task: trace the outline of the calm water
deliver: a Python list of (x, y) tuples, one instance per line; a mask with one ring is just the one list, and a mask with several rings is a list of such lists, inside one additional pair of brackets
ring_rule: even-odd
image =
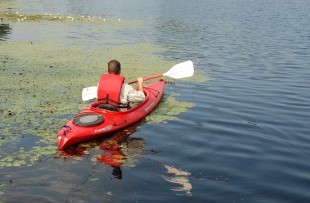
[[(0, 196), (4, 202), (171, 202), (310, 202), (310, 139), (309, 134), (310, 114), (310, 0), (276, 0), (272, 1), (236, 0), (197, 0), (193, 1), (177, 0), (149, 0), (145, 1), (131, 0), (108, 1), (104, 0), (84, 1), (49, 1), (19, 0), (13, 5), (24, 5), (19, 8), (10, 8), (25, 13), (60, 13), (66, 15), (90, 15), (133, 20), (144, 20), (147, 24), (146, 28), (118, 33), (112, 36), (108, 33), (98, 32), (87, 26), (75, 28), (64, 37), (91, 38), (106, 38), (130, 41), (131, 43), (148, 42), (170, 48), (164, 55), (169, 58), (180, 60), (194, 60), (195, 68), (201, 70), (213, 80), (202, 83), (179, 82), (166, 88), (166, 94), (177, 93), (179, 100), (195, 103), (195, 107), (180, 115), (178, 120), (162, 124), (141, 125), (126, 143), (135, 155), (131, 161), (131, 167), (114, 167), (103, 164), (93, 164), (91, 156), (76, 163), (48, 156), (39, 161), (35, 166), (5, 169), (2, 173), (6, 175), (0, 180), (7, 185), (4, 195)], [(4, 25), (0, 28), (1, 40), (31, 39), (33, 35), (14, 32), (14, 28)], [(34, 36), (44, 39), (44, 33)]]

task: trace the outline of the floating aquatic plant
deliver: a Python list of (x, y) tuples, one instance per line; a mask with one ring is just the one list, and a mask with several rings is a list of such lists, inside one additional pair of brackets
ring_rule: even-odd
[(133, 26), (137, 27), (141, 27), (145, 24), (144, 23), (143, 21), (130, 21), (118, 18), (119, 19), (112, 19), (106, 18), (99, 16), (85, 16), (81, 15), (75, 16), (62, 15), (58, 13), (54, 14), (50, 13), (40, 14), (24, 14), (17, 12), (3, 12), (5, 13), (0, 13), (0, 22), (6, 22), (4, 23), (13, 22), (54, 22), (75, 23), (87, 23), (105, 25), (119, 25), (123, 27), (133, 27)]
[(34, 146), (33, 148), (29, 150), (25, 150), (24, 148), (20, 148), (19, 151), (9, 154), (5, 157), (0, 157), (0, 168), (5, 167), (18, 167), (24, 165), (30, 166), (34, 163), (38, 161), (43, 156), (54, 154), (56, 153), (57, 147), (55, 146), (48, 146), (42, 147), (38, 146)]
[[(180, 61), (168, 61), (158, 54), (167, 49), (148, 43), (131, 44), (127, 42), (115, 40), (75, 39), (58, 39), (39, 41), (14, 41), (0, 42), (0, 79), (4, 85), (0, 86), (0, 94), (5, 96), (0, 98), (0, 146), (4, 147), (8, 143), (20, 142), (23, 136), (32, 136), (36, 138), (32, 146), (26, 149), (22, 148), (16, 151), (0, 152), (0, 167), (16, 167), (24, 165), (31, 165), (37, 161), (43, 156), (55, 154), (57, 150), (56, 143), (56, 132), (73, 116), (89, 104), (81, 101), (81, 91), (84, 87), (96, 85), (101, 74), (106, 72), (106, 65), (109, 60), (116, 59), (122, 63), (122, 74), (126, 76), (126, 82), (134, 80), (140, 76), (149, 76), (165, 72)], [(194, 105), (192, 104), (178, 101), (172, 96), (166, 96), (162, 104), (148, 117), (148, 121), (155, 122), (163, 122), (173, 119), (177, 119), (178, 115)], [(26, 22), (39, 23), (43, 21), (52, 21), (52, 15), (25, 15), (14, 13), (0, 13), (1, 21), (15, 22), (22, 18)], [(121, 25), (119, 29), (143, 25), (135, 22), (113, 20), (106, 22), (102, 19), (95, 19), (88, 23), (108, 23)], [(75, 17), (74, 21), (70, 18), (62, 17), (54, 20), (61, 23), (88, 22), (84, 17)], [(201, 81), (197, 74), (189, 80)], [(105, 42), (110, 46), (97, 46)]]
[(169, 121), (170, 120), (175, 120), (179, 117), (177, 116), (182, 113), (187, 111), (187, 109), (191, 108), (195, 105), (192, 103), (178, 101), (172, 96), (164, 96), (163, 100), (162, 100), (157, 108), (147, 117), (147, 121), (150, 122), (160, 123)]

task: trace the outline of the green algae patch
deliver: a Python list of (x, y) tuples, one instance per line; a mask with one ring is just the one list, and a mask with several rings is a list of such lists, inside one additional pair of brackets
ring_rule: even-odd
[(173, 96), (164, 96), (158, 107), (148, 116), (147, 117), (147, 121), (150, 123), (165, 123), (170, 120), (177, 120), (180, 114), (185, 112), (190, 108), (194, 107), (193, 103), (184, 102), (176, 100)]
[(0, 168), (7, 167), (19, 167), (25, 165), (30, 166), (36, 162), (40, 160), (41, 157), (54, 154), (57, 152), (57, 147), (53, 146), (46, 146), (44, 147), (36, 146), (29, 150), (25, 150), (24, 148), (20, 148), (19, 151), (9, 154), (5, 157), (4, 158), (0, 157)]
[[(84, 87), (92, 86), (97, 84), (101, 74), (106, 72), (107, 63), (112, 59), (118, 59), (122, 65), (122, 75), (126, 76), (126, 82), (134, 81), (138, 77), (146, 77), (166, 72), (175, 65), (184, 61), (177, 61), (167, 60), (161, 53), (168, 51), (167, 49), (150, 43), (137, 43), (124, 40), (128, 38), (111, 37), (115, 33), (136, 29), (144, 29), (145, 23), (141, 21), (132, 21), (120, 19), (106, 19), (101, 17), (87, 16), (65, 16), (58, 14), (22, 14), (16, 13), (0, 13), (0, 23), (6, 25), (8, 29), (12, 29), (17, 35), (23, 33), (30, 35), (35, 34), (35, 40), (0, 41), (0, 79), (2, 83), (0, 89), (0, 118), (0, 147), (5, 148), (9, 145), (22, 144), (23, 137), (34, 136), (33, 145), (18, 149), (17, 152), (12, 152), (16, 147), (9, 148), (7, 152), (0, 152), (0, 167), (18, 167), (32, 164), (40, 160), (42, 156), (49, 156), (55, 154), (57, 150), (56, 143), (56, 135), (62, 126), (77, 113), (88, 106), (89, 102), (83, 102), (81, 98), (81, 92)], [(179, 114), (186, 111), (194, 105), (176, 100), (174, 96), (165, 96), (157, 109), (147, 117), (148, 123), (157, 122), (163, 123), (169, 120), (177, 119)], [(79, 39), (69, 35), (81, 27), (91, 29), (95, 33), (107, 33), (108, 38), (89, 37), (80, 35)], [(181, 81), (200, 82), (208, 79), (196, 69), (193, 77), (187, 78)]]
[[(201, 83), (206, 82), (212, 79), (208, 77), (207, 77), (201, 69), (198, 69), (194, 67), (195, 71), (194, 69), (194, 75), (191, 77), (185, 78), (181, 80), (183, 81), (195, 83)], [(195, 67), (195, 64), (194, 65)]]
[[(38, 138), (29, 149), (22, 149), (17, 152), (12, 152), (0, 157), (0, 167), (17, 167), (31, 165), (40, 159), (40, 157), (54, 154), (57, 150), (56, 143), (56, 135), (62, 126), (77, 113), (88, 106), (89, 102), (83, 102), (81, 98), (81, 92), (84, 87), (96, 85), (102, 73), (106, 73), (106, 67), (109, 60), (116, 59), (122, 63), (122, 73), (126, 78), (127, 82), (134, 80), (138, 77), (145, 77), (165, 72), (180, 61), (168, 61), (157, 53), (167, 51), (163, 48), (149, 43), (129, 44), (106, 48), (84, 46), (80, 45), (82, 40), (73, 40), (28, 41), (0, 42), (0, 61), (1, 65), (0, 72), (0, 79), (3, 84), (0, 88), (0, 94), (5, 96), (0, 98), (0, 120), (0, 145), (12, 144), (21, 140), (20, 136), (34, 136)], [(194, 105), (178, 101), (169, 95), (147, 119), (151, 122), (164, 122), (168, 120), (177, 119), (178, 115)], [(89, 43), (85, 39), (85, 44)]]
[[(26, 21), (24, 22), (31, 21), (36, 21), (34, 22), (43, 21), (60, 21), (81, 22), (85, 22), (89, 23), (94, 22), (109, 23), (120, 22), (129, 22), (129, 21), (123, 20), (119, 18), (120, 19), (114, 19), (106, 18), (98, 16), (86, 16), (82, 15), (74, 16), (62, 15), (58, 13), (32, 14), (27, 14), (16, 12), (14, 13), (10, 12), (6, 12), (4, 13), (0, 13), (1, 22), (2, 21)], [(140, 24), (144, 24), (143, 21), (130, 21), (132, 22), (140, 22)]]
[[(14, 134), (14, 128), (8, 128), (7, 126), (14, 125), (18, 125), (19, 129), (25, 130), (29, 133), (44, 137), (52, 133), (47, 129), (53, 129), (52, 126), (61, 126), (61, 123), (65, 123), (66, 119), (61, 117), (67, 114), (71, 115), (76, 113), (88, 105), (81, 101), (81, 91), (84, 87), (96, 85), (101, 74), (106, 72), (106, 65), (109, 60), (114, 59), (120, 60), (122, 64), (122, 74), (126, 76), (126, 81), (131, 81), (140, 76), (149, 76), (165, 72), (178, 62), (170, 61), (168, 62), (154, 54), (165, 50), (163, 48), (146, 43), (131, 45), (119, 46), (112, 49), (87, 48), (74, 45), (70, 46), (63, 46), (63, 41), (57, 41), (39, 42), (23, 41), (0, 44), (0, 51), (3, 55), (0, 58), (2, 65), (0, 78), (5, 85), (0, 88), (1, 94), (6, 96), (1, 98), (0, 103), (1, 119), (5, 121), (0, 125), (3, 135), (10, 135)], [(182, 113), (184, 108), (192, 106), (178, 103), (171, 99), (166, 100), (171, 103), (169, 109), (180, 109)], [(175, 110), (172, 114), (177, 115), (177, 111)], [(165, 104), (158, 109), (164, 108)], [(71, 116), (64, 116), (67, 118)]]
[[(11, 12), (7, 12), (5, 13), (0, 13), (0, 22), (7, 23), (18, 22), (22, 23), (23, 22), (37, 22), (35, 23), (44, 22), (60, 22), (72, 24), (81, 23), (85, 24), (86, 22), (88, 25), (109, 26), (113, 26), (113, 30), (122, 29), (126, 27), (129, 28), (136, 27), (142, 27), (146, 24), (142, 21), (138, 21), (118, 19), (111, 19), (98, 16), (82, 16), (84, 15), (74, 16), (62, 15), (58, 13), (56, 14), (49, 13), (41, 14), (24, 14), (17, 12), (13, 13)], [(121, 27), (116, 27), (119, 26)]]

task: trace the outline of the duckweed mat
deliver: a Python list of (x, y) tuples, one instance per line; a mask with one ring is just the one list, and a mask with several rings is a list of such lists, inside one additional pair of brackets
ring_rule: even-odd
[[(138, 77), (145, 77), (166, 72), (174, 65), (184, 61), (173, 61), (165, 59), (160, 53), (166, 51), (166, 49), (150, 43), (131, 43), (123, 39), (102, 39), (86, 37), (74, 38), (68, 38), (64, 37), (68, 31), (65, 26), (74, 26), (74, 23), (86, 24), (91, 26), (95, 23), (102, 25), (95, 29), (99, 32), (118, 32), (122, 29), (137, 27), (143, 27), (143, 23), (126, 21), (118, 19), (112, 20), (79, 16), (72, 17), (56, 15), (25, 15), (17, 13), (0, 13), (0, 20), (14, 26), (15, 31), (24, 31), (28, 32), (32, 29), (39, 29), (44, 25), (44, 33), (48, 35), (47, 39), (33, 40), (20, 39), (16, 40), (0, 41), (0, 79), (1, 83), (0, 90), (0, 141), (0, 168), (9, 167), (30, 166), (38, 161), (42, 156), (51, 155), (58, 156), (56, 137), (58, 130), (77, 113), (88, 106), (89, 102), (83, 102), (81, 98), (81, 92), (84, 87), (96, 85), (102, 73), (106, 73), (106, 65), (109, 60), (116, 59), (122, 63), (122, 75), (126, 76), (126, 82), (134, 80)], [(190, 108), (195, 104), (177, 101), (173, 95), (165, 95), (163, 101), (155, 111), (147, 118), (147, 122), (164, 123), (170, 120), (177, 119), (179, 114)], [(206, 81), (206, 77), (197, 71), (193, 77), (184, 80), (186, 81), (199, 82)], [(117, 24), (117, 29), (105, 29), (105, 26), (111, 26)], [(45, 26), (52, 22), (54, 26)], [(56, 33), (57, 37), (49, 37)], [(26, 136), (29, 140), (25, 143)]]
[(143, 21), (132, 21), (125, 20), (118, 18), (119, 19), (114, 19), (106, 18), (98, 16), (86, 16), (82, 15), (74, 16), (62, 15), (58, 13), (54, 14), (50, 13), (40, 14), (24, 14), (17, 12), (7, 12), (3, 13), (0, 13), (0, 21), (5, 23), (10, 22), (43, 22), (47, 21), (48, 22), (59, 22), (66, 23), (66, 22), (71, 24), (76, 23), (85, 23), (99, 26), (102, 25), (111, 25), (115, 28), (117, 26), (121, 26), (122, 28), (127, 27), (140, 27), (144, 25)]

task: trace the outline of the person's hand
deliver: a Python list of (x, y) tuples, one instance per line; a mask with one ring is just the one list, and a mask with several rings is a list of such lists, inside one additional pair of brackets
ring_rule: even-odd
[(142, 77), (138, 77), (140, 78), (137, 78), (138, 84), (138, 90), (143, 92), (144, 91), (143, 88), (143, 83), (144, 79)]
[(137, 78), (138, 83), (141, 83), (145, 80), (141, 77)]

